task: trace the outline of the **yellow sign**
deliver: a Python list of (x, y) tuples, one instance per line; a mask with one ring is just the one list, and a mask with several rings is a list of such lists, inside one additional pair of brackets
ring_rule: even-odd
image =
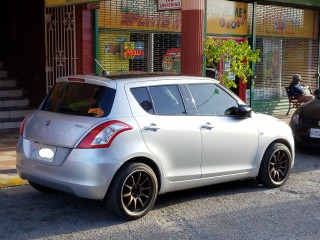
[(146, 11), (145, 8), (138, 9), (140, 5), (137, 6), (133, 1), (118, 1), (111, 4), (108, 2), (100, 2), (100, 8), (98, 11), (99, 18), (98, 19), (98, 24), (99, 28), (116, 29), (141, 30), (159, 31), (174, 32), (181, 32), (181, 11), (157, 11), (157, 7), (153, 0), (149, 0), (150, 4), (147, 6), (153, 6)]
[(207, 1), (207, 33), (211, 34), (215, 34), (230, 35), (230, 36), (237, 35), (248, 35), (247, 24), (247, 13), (248, 5), (247, 3), (218, 0), (212, 1)]
[(314, 10), (295, 9), (287, 12), (284, 8), (280, 8), (276, 11), (272, 12), (272, 17), (271, 18), (268, 11), (264, 14), (259, 14), (257, 21), (257, 36), (267, 36), (290, 37), (294, 37), (313, 38), (313, 32)]
[(65, 5), (71, 5), (84, 3), (93, 2), (98, 1), (96, 0), (45, 0), (45, 3), (46, 7), (62, 6)]

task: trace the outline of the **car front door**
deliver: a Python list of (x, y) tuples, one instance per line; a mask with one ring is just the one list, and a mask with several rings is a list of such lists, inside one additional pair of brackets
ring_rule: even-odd
[(250, 117), (246, 118), (242, 118), (236, 115), (232, 115), (233, 109), (237, 109), (238, 103), (226, 90), (213, 83), (206, 84), (189, 84), (190, 93), (192, 94), (195, 106), (198, 112), (197, 122), (201, 130), (202, 144), (202, 162), (201, 164), (202, 178), (212, 177), (226, 175), (246, 173), (252, 170), (258, 147), (258, 129), (255, 125)]

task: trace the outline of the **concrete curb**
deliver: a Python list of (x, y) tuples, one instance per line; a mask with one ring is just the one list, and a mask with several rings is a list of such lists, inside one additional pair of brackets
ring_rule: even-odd
[(15, 178), (0, 178), (0, 189), (3, 188), (17, 186), (29, 184), (27, 183), (29, 182), (18, 177), (13, 177)]

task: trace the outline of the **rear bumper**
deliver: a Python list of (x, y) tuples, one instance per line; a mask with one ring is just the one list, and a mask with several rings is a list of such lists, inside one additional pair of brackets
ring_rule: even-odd
[(80, 197), (91, 199), (103, 199), (106, 193), (114, 175), (121, 165), (120, 162), (108, 160), (108, 149), (70, 149), (67, 151), (62, 151), (68, 153), (66, 156), (62, 157), (57, 154), (52, 164), (35, 158), (35, 153), (36, 149), (32, 149), (33, 143), (28, 140), (20, 138), (17, 147), (17, 152), (16, 156), (17, 160), (17, 170), (21, 178), (58, 190), (74, 194)]
[(306, 126), (292, 125), (291, 123), (291, 126), (296, 144), (304, 147), (313, 148), (319, 148), (320, 146), (320, 138), (311, 138), (310, 135), (310, 126)]

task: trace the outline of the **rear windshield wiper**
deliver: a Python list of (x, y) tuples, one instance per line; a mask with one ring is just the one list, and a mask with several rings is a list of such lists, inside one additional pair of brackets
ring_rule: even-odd
[(80, 112), (80, 110), (72, 108), (64, 107), (60, 107), (62, 108), (59, 108), (57, 112)]

